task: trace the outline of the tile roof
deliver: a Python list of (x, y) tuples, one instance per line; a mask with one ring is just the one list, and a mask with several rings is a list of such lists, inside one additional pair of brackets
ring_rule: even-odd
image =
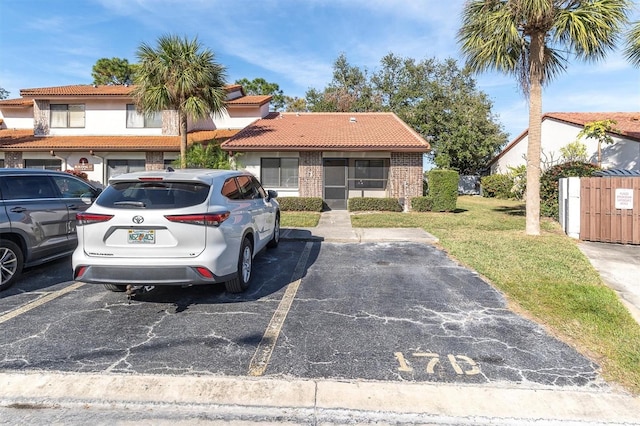
[(640, 112), (560, 112), (545, 113), (542, 120), (546, 117), (582, 126), (590, 122), (610, 119), (616, 121), (612, 133), (616, 134), (640, 141)]
[(10, 107), (19, 108), (25, 108), (33, 106), (33, 100), (29, 99), (20, 98), (16, 98), (14, 99), (10, 99), (0, 100), (0, 107), (5, 108), (12, 108)]
[[(19, 94), (23, 97), (58, 96), (130, 96), (132, 91), (136, 85), (93, 85), (87, 84), (85, 85), (74, 85), (50, 87), (21, 89)], [(225, 85), (226, 93), (238, 90), (242, 90), (242, 85)]]
[(296, 151), (300, 150), (311, 151), (384, 151), (429, 152), (430, 144), (393, 113), (271, 113), (267, 117), (258, 120), (242, 130), (236, 135), (222, 144), (222, 149), (234, 151)]
[[(583, 127), (586, 124), (595, 121), (599, 121), (608, 119), (615, 120), (617, 124), (613, 126), (614, 130), (611, 134), (616, 134), (624, 137), (628, 139), (640, 142), (640, 112), (551, 112), (545, 113), (542, 117), (542, 121), (548, 118)], [(496, 156), (489, 162), (489, 166), (493, 164), (520, 142), (524, 137), (528, 135), (528, 129), (526, 129), (515, 138)]]
[[(32, 130), (28, 129), (24, 130), (4, 129), (0, 131), (0, 151), (46, 151), (51, 150), (74, 151), (179, 151), (180, 141), (180, 136), (52, 136), (42, 137), (34, 136)], [(239, 130), (225, 129), (205, 131), (196, 131), (189, 133), (188, 138), (189, 143), (206, 141), (213, 139), (227, 139), (236, 134)]]
[(261, 106), (271, 101), (272, 96), (268, 95), (248, 95), (228, 101), (227, 102), (227, 107), (240, 106)]

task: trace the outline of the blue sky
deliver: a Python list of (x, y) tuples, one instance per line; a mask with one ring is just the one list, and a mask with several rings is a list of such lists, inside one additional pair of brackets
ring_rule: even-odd
[[(9, 91), (11, 98), (19, 97), (19, 89), (76, 84), (90, 84), (92, 67), (99, 58), (116, 56), (136, 63), (135, 52), (142, 41), (153, 46), (160, 35), (169, 34), (199, 38), (202, 44), (214, 52), (218, 61), (227, 67), (229, 84), (240, 78), (264, 78), (279, 85), (286, 95), (302, 97), (309, 88), (323, 89), (332, 79), (332, 63), (343, 52), (350, 63), (373, 72), (377, 70), (381, 58), (389, 53), (418, 60), (455, 58), (464, 65), (455, 39), (464, 0), (96, 0), (0, 0), (0, 87)], [(545, 88), (543, 95), (543, 111), (640, 111), (640, 69), (633, 69), (618, 50), (610, 53), (606, 60), (594, 64), (572, 61), (567, 71)], [(478, 88), (488, 94), (494, 105), (493, 110), (511, 139), (526, 129), (528, 120), (527, 100), (520, 94), (514, 77), (498, 74), (477, 75)], [(632, 19), (640, 20), (640, 7), (636, 1)]]

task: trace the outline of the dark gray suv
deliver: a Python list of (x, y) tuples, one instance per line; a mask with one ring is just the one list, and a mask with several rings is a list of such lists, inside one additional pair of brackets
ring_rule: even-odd
[(35, 265), (70, 255), (77, 245), (76, 226), (76, 213), (85, 211), (101, 191), (69, 173), (34, 169), (7, 169), (0, 169), (0, 291), (12, 286), (24, 267)]

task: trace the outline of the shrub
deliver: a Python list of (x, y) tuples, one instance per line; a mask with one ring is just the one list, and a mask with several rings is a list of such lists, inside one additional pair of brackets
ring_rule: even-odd
[(277, 200), (279, 204), (282, 211), (306, 211), (321, 212), (323, 208), (323, 202), (322, 198), (318, 197), (278, 197)]
[(431, 201), (431, 206), (433, 211), (453, 211), (456, 207), (458, 193), (459, 173), (453, 170), (434, 169), (428, 172), (428, 180), (429, 192), (428, 197)]
[(509, 175), (503, 174), (494, 174), (492, 175), (486, 176), (481, 179), (482, 196), (489, 198), (508, 199), (512, 197), (512, 193), (511, 192), (514, 185), (513, 179)]
[(432, 199), (428, 196), (424, 196), (422, 197), (413, 197), (411, 200), (411, 210), (418, 212), (423, 212), (432, 211)]
[(541, 202), (540, 211), (542, 216), (551, 217), (557, 220), (559, 212), (558, 201), (559, 194), (558, 185), (559, 178), (570, 177), (587, 177), (592, 175), (596, 171), (601, 169), (592, 163), (576, 162), (568, 162), (551, 167), (542, 174), (540, 180), (540, 198)]
[(364, 197), (362, 198), (352, 198), (348, 199), (348, 211), (385, 211), (400, 212), (403, 210), (398, 198), (384, 198)]
[(88, 174), (82, 171), (72, 170), (74, 169), (67, 169), (66, 172), (79, 178), (83, 180), (88, 182)]

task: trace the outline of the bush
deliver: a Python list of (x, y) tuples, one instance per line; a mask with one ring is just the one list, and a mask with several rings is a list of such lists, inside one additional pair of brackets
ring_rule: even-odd
[(433, 211), (454, 211), (456, 207), (458, 193), (459, 173), (452, 170), (434, 169), (428, 172), (428, 180), (429, 192), (428, 197), (431, 201), (431, 206)]
[(279, 204), (282, 211), (306, 211), (321, 212), (323, 209), (323, 202), (322, 198), (318, 197), (278, 197), (277, 200)]
[(403, 210), (398, 198), (384, 198), (365, 197), (361, 198), (348, 198), (348, 211), (383, 211), (400, 212)]
[(588, 177), (601, 168), (591, 163), (579, 162), (568, 162), (551, 167), (542, 174), (540, 180), (540, 199), (541, 201), (540, 212), (542, 216), (550, 217), (557, 220), (559, 212), (558, 202), (559, 192), (559, 179), (566, 177)]
[(421, 212), (425, 212), (434, 210), (432, 208), (433, 204), (431, 198), (428, 196), (421, 197), (413, 197), (411, 200), (411, 207), (412, 211)]
[(510, 199), (512, 196), (512, 189), (514, 186), (514, 181), (509, 175), (503, 174), (495, 174), (486, 176), (481, 179), (482, 196), (487, 198)]

